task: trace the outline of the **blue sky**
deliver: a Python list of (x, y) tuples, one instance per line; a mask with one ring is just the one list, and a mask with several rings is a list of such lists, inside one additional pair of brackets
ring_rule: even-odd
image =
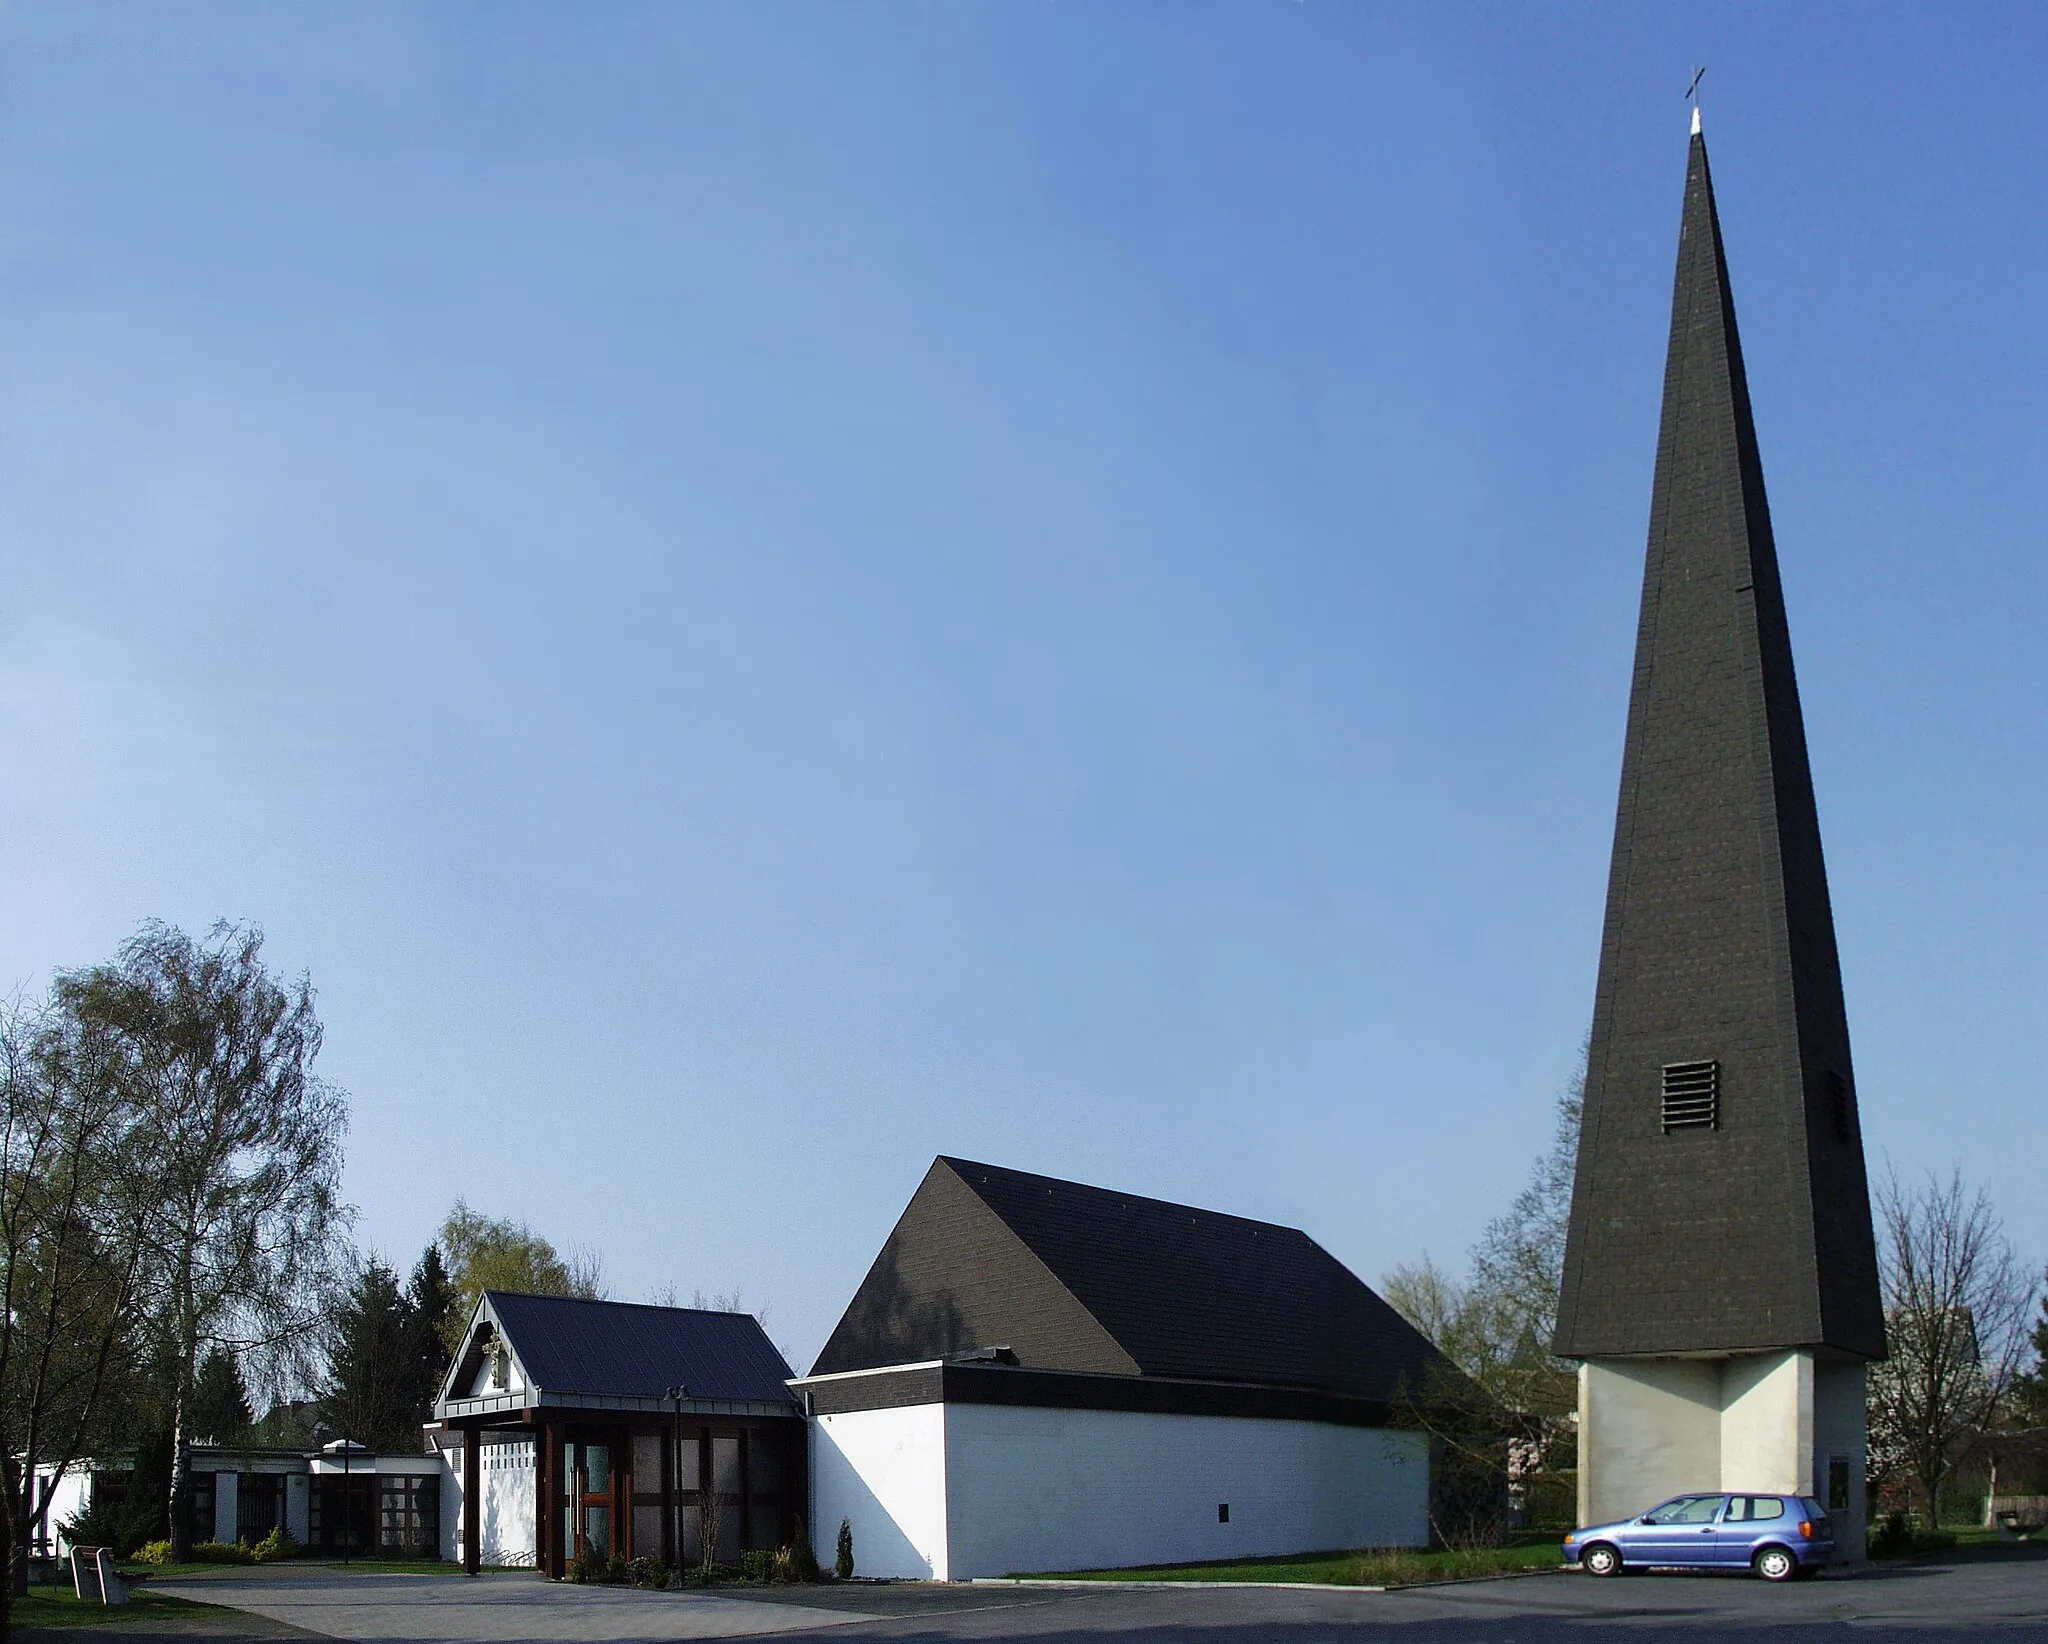
[(1587, 1026), (1614, 803), (1684, 160), (1684, 82), (1697, 62), (1793, 621), (1873, 1156), (1967, 1172), (2038, 1255), (2048, 1033), (2044, 804), (2044, 172), (2039, 9), (1208, 4), (109, 6), (12, 0), (0, 30), (0, 979), (25, 985), (108, 955), (141, 918), (257, 920), (280, 966), (310, 969), (354, 1118), (347, 1183), (365, 1239), (408, 1264), (456, 1195), (603, 1253), (619, 1294), (739, 1288), (807, 1362), (933, 1154), (946, 1151), (1302, 1225), (1369, 1279), (1425, 1251), (1453, 1262), (1526, 1176)]

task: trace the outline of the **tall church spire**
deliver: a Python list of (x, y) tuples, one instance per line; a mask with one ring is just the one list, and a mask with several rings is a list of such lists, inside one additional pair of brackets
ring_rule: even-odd
[(1687, 172), (1636, 656), (1585, 1091), (1585, 1106), (1555, 1348), (1585, 1359), (1809, 1349), (1881, 1356), (1884, 1332), (1838, 955), (1782, 591), (1705, 143), (1695, 118)]

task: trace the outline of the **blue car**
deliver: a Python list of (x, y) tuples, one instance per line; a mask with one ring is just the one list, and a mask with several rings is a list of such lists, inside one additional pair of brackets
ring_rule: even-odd
[(1595, 1576), (1613, 1576), (1627, 1569), (1660, 1568), (1750, 1569), (1766, 1580), (1782, 1581), (1810, 1573), (1828, 1562), (1835, 1551), (1831, 1524), (1821, 1505), (1812, 1498), (1786, 1494), (1704, 1493), (1678, 1496), (1633, 1519), (1577, 1529), (1564, 1538), (1564, 1560)]

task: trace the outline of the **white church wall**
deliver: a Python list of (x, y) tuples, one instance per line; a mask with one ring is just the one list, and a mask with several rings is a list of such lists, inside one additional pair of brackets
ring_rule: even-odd
[(1813, 1493), (1814, 1367), (1810, 1353), (1792, 1352), (1731, 1358), (1721, 1364), (1721, 1462), (1717, 1486), (1727, 1490), (1766, 1490), (1808, 1495)]
[(1721, 1477), (1721, 1394), (1719, 1361), (1708, 1359), (1619, 1359), (1583, 1361), (1580, 1370), (1580, 1524), (1597, 1524), (1630, 1517), (1684, 1490), (1718, 1490)]
[[(1806, 1350), (1713, 1359), (1590, 1360), (1581, 1366), (1581, 1524), (1600, 1523), (1628, 1516), (1687, 1490), (1756, 1490), (1814, 1497), (1829, 1507), (1840, 1557), (1864, 1557), (1867, 1518), (1864, 1498), (1866, 1458), (1865, 1367), (1859, 1362), (1821, 1362)], [(1846, 1470), (1847, 1507), (1830, 1505), (1830, 1463)]]
[(946, 1427), (944, 1407), (928, 1405), (821, 1415), (811, 1421), (811, 1533), (818, 1558), (829, 1568), (834, 1557), (837, 1530), (842, 1518), (851, 1525), (858, 1574), (914, 1579), (950, 1579), (947, 1530)]
[(1220, 1559), (1364, 1546), (1421, 1546), (1428, 1540), (1429, 1453), (1424, 1435), (1316, 1423), (1222, 1417), (953, 1404), (945, 1409), (948, 1574), (955, 1580), (1012, 1573)]
[[(1838, 1363), (1821, 1361), (1813, 1366), (1813, 1474), (1816, 1494), (1829, 1511), (1840, 1558), (1861, 1560), (1867, 1553), (1868, 1505), (1866, 1499), (1867, 1447), (1866, 1366), (1860, 1361)], [(1830, 1463), (1846, 1463), (1846, 1507), (1830, 1499)]]
[[(535, 1466), (535, 1446), (532, 1440), (480, 1444), (479, 1559), (485, 1565), (532, 1567), (537, 1563), (537, 1532), (538, 1484)], [(455, 1477), (453, 1467), (446, 1469), (442, 1495), (442, 1541), (445, 1556), (453, 1560), (461, 1558), (462, 1492), (469, 1482)]]

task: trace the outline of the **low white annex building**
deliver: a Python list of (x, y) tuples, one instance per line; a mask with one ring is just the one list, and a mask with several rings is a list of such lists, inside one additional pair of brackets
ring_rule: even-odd
[[(417, 1558), (453, 1557), (454, 1513), (460, 1498), (451, 1472), (437, 1453), (376, 1453), (361, 1445), (338, 1440), (314, 1450), (197, 1444), (190, 1451), (189, 1498), (192, 1540), (255, 1544), (280, 1527), (302, 1548), (318, 1553)], [(98, 1491), (120, 1498), (133, 1486), (131, 1462), (89, 1461), (56, 1475), (44, 1470), (39, 1486), (48, 1508), (38, 1522), (34, 1551), (44, 1556), (69, 1552), (62, 1527), (78, 1518)]]
[(1387, 1426), (1388, 1405), (1404, 1377), (1414, 1386), (1440, 1362), (1432, 1346), (1346, 1268), (1298, 1230), (943, 1157), (933, 1164), (809, 1375), (792, 1381), (811, 1418), (811, 1490), (817, 1551), (829, 1561), (838, 1522), (850, 1523), (860, 1574), (943, 1580), (1376, 1546), (1422, 1546), (1430, 1540), (1431, 1464), (1425, 1435)]

